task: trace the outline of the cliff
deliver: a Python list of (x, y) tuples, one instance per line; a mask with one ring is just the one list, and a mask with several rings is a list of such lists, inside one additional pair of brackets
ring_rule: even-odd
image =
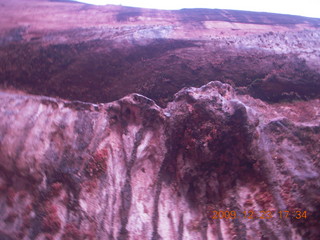
[(320, 97), (320, 20), (295, 16), (225, 10), (189, 9), (166, 11), (115, 6), (95, 6), (65, 1), (14, 1), (0, 1), (1, 26), (0, 31), (0, 191), (0, 239), (140, 239), (191, 239), (306, 239), (315, 240), (320, 238)]

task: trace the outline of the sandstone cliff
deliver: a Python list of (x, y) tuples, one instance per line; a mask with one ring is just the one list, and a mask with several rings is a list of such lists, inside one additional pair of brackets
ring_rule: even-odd
[[(114, 6), (97, 6), (59, 1), (14, 1), (0, 1), (1, 26), (0, 31), (0, 159), (0, 239), (102, 239), (184, 239), (188, 240), (207, 239), (320, 239), (320, 41), (320, 20), (295, 16), (222, 10), (192, 9), (165, 11)], [(228, 213), (235, 212), (237, 216), (214, 218), (219, 209)]]

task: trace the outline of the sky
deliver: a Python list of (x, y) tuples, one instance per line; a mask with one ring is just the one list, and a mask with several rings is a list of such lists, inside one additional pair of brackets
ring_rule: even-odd
[(185, 0), (161, 0), (157, 1), (147, 0), (76, 0), (76, 1), (94, 4), (99, 5), (111, 4), (146, 8), (165, 9), (197, 8), (213, 8), (224, 9), (243, 10), (263, 12), (268, 12), (288, 14), (297, 15), (320, 18), (320, 0), (266, 0), (262, 1), (254, 0), (195, 0), (191, 1)]

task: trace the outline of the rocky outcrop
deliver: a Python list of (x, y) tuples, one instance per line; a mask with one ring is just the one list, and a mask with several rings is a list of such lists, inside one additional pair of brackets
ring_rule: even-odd
[(165, 11), (114, 6), (95, 6), (67, 1), (14, 0), (0, 2), (0, 225), (0, 240), (49, 240), (142, 239), (160, 240), (245, 239), (320, 240), (320, 97), (320, 20), (286, 15), (225, 10), (187, 9), (176, 11)]
[[(246, 96), (237, 96), (230, 85), (217, 82), (212, 82), (199, 88), (186, 88), (177, 93), (174, 100), (163, 110), (151, 100), (135, 93), (112, 103), (98, 105), (80, 102), (69, 102), (46, 97), (38, 97), (1, 92), (0, 134), (1, 138), (1, 216), (0, 233), (1, 239), (243, 239), (318, 239), (320, 198), (319, 139), (320, 135), (319, 100), (296, 104), (270, 105)], [(236, 211), (237, 219), (212, 219), (213, 210)], [(256, 210), (256, 219), (244, 217), (243, 211)], [(307, 211), (307, 218), (297, 218), (292, 215), (296, 211)], [(259, 211), (272, 211), (272, 218), (267, 219)], [(280, 218), (279, 211), (290, 211), (290, 217)], [(307, 114), (300, 120), (303, 107)]]

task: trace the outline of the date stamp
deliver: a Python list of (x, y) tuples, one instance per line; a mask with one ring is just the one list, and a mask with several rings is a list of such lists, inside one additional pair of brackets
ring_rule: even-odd
[(210, 219), (234, 219), (238, 218), (249, 219), (270, 219), (275, 218), (286, 219), (290, 218), (299, 220), (300, 219), (307, 219), (307, 211), (299, 211), (297, 210), (293, 211), (284, 210), (278, 211), (260, 210), (251, 210), (239, 212), (235, 211), (225, 210), (210, 210)]

